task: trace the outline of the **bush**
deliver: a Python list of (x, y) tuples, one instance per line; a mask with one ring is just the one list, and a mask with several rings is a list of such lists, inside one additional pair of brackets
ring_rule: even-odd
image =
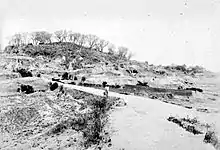
[(32, 77), (33, 76), (31, 72), (23, 68), (19, 69), (17, 69), (16, 72), (17, 72), (23, 77)]
[(62, 76), (62, 80), (68, 80), (69, 78), (68, 79), (69, 75), (66, 71)]
[(218, 138), (215, 132), (213, 131), (208, 131), (205, 135), (203, 142), (205, 143), (209, 143), (213, 145), (216, 149), (219, 149), (220, 147), (220, 143)]
[(83, 82), (87, 81), (86, 80), (86, 77), (83, 76), (81, 80)]
[(53, 91), (58, 88), (58, 83), (56, 82), (52, 84), (51, 82), (50, 86), (50, 90)]
[(75, 81), (79, 79), (75, 76), (74, 79)]
[(17, 91), (20, 92), (20, 91), (25, 93), (26, 94), (34, 93), (34, 88), (32, 86), (28, 85), (23, 85), (23, 83)]

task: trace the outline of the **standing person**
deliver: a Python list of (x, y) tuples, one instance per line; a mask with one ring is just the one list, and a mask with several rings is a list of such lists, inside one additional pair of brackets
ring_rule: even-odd
[(108, 97), (109, 87), (107, 86), (107, 82), (105, 80), (102, 84), (102, 85), (104, 89), (104, 93), (103, 93), (106, 98)]

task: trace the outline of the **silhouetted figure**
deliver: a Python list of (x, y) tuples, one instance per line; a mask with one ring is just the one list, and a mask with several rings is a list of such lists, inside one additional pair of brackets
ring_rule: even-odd
[(104, 93), (103, 93), (106, 98), (108, 97), (109, 87), (107, 86), (107, 82), (105, 80), (102, 84), (102, 85), (104, 89)]

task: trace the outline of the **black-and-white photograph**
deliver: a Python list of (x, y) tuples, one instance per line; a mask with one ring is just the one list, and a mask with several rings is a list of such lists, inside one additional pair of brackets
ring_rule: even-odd
[(220, 0), (0, 0), (0, 150), (220, 150)]

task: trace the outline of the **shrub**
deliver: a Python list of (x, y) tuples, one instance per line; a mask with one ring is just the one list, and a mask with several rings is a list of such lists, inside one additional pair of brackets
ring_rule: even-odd
[(205, 135), (203, 142), (205, 143), (209, 143), (213, 145), (216, 149), (219, 149), (220, 147), (220, 143), (218, 138), (215, 132), (213, 131), (208, 131)]
[(75, 81), (79, 79), (75, 76), (74, 79)]
[(17, 91), (19, 92), (20, 91), (25, 93), (26, 94), (34, 93), (34, 88), (32, 86), (28, 85), (23, 85), (23, 83)]
[(58, 83), (56, 82), (50, 85), (50, 90), (53, 91), (58, 88)]
[(62, 76), (62, 80), (68, 80), (69, 78), (68, 79), (69, 75), (66, 71)]
[(17, 69), (16, 72), (21, 73), (19, 74), (23, 77), (32, 77), (33, 76), (31, 72), (23, 68), (19, 69)]
[(84, 81), (85, 83), (86, 77), (83, 76), (81, 80), (83, 83)]

